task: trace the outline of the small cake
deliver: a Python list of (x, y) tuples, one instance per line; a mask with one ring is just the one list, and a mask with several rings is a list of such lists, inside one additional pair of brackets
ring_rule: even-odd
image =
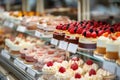
[(109, 40), (108, 42), (107, 40), (106, 47), (106, 53), (104, 57), (106, 58), (104, 59), (111, 60), (117, 60), (119, 57), (118, 51), (119, 49), (119, 42), (115, 42), (114, 40)]
[(74, 76), (69, 79), (71, 80), (84, 80), (82, 77), (82, 75), (78, 73), (74, 73), (76, 74)]
[(83, 70), (86, 72), (92, 69), (97, 70), (99, 66), (91, 60), (87, 60), (85, 64), (83, 66)]
[(86, 73), (83, 80), (104, 80), (102, 76), (98, 74), (97, 73), (94, 69), (92, 69), (87, 73)]
[[(109, 39), (106, 35), (106, 37), (104, 36), (100, 36), (97, 40), (97, 47), (96, 51), (97, 53), (95, 54), (101, 55), (105, 55), (106, 53), (106, 44)], [(105, 36), (105, 34), (108, 35), (108, 33), (104, 33)]]
[(77, 63), (79, 67), (82, 67), (84, 62), (83, 60), (75, 56), (73, 57), (69, 60), (69, 65), (75, 62), (76, 63)]
[(43, 77), (44, 79), (49, 80), (49, 78), (53, 76), (57, 71), (58, 70), (54, 63), (51, 61), (48, 62), (43, 66), (42, 71), (44, 76)]
[(34, 57), (36, 54), (36, 52), (32, 52), (32, 50), (30, 53), (26, 53), (25, 56), (26, 63), (27, 62), (34, 62), (35, 61)]
[(57, 72), (54, 74), (56, 75), (54, 75), (57, 80), (70, 80), (70, 79), (72, 75), (72, 74), (70, 69), (67, 69), (61, 66)]
[[(67, 26), (65, 25), (60, 24), (60, 25), (57, 26), (56, 29), (53, 34), (53, 38), (60, 40), (64, 40), (65, 34), (65, 32), (63, 31), (67, 30)], [(69, 25), (68, 24), (68, 26), (69, 26)]]
[(25, 59), (25, 54), (29, 53), (30, 50), (27, 48), (23, 48), (25, 49), (21, 49), (20, 52), (20, 57), (23, 59)]
[(71, 43), (78, 44), (79, 37), (78, 36), (76, 33), (76, 31), (78, 27), (75, 27), (70, 25), (70, 26), (67, 33), (65, 35), (65, 39), (63, 39), (67, 42)]
[(102, 75), (104, 80), (114, 80), (115, 79), (115, 75), (114, 75), (111, 73), (107, 71), (100, 68), (97, 72), (97, 74)]

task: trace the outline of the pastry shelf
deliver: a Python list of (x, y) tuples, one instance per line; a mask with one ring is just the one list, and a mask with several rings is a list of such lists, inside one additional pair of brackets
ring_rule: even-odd
[(18, 79), (23, 80), (36, 80), (40, 77), (38, 76), (41, 76), (42, 73), (34, 70), (35, 69), (31, 69), (33, 68), (29, 65), (27, 65), (23, 63), (19, 62), (17, 56), (14, 56), (9, 53), (5, 50), (2, 50), (0, 56), (0, 61), (1, 63), (8, 71), (13, 73)]

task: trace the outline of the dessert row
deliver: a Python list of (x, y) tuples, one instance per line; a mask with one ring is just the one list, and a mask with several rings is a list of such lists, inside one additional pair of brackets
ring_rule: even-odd
[[(35, 16), (30, 14), (32, 14), (34, 13), (32, 12), (30, 12), (26, 13), (28, 12), (23, 13), (19, 12), (15, 11), (17, 12), (1, 12), (0, 15), (0, 21), (3, 21), (1, 22), (5, 24), (10, 23), (11, 23), (11, 22), (15, 24), (11, 24), (7, 25), (7, 26), (13, 25), (17, 27), (21, 26), (26, 28), (26, 30), (37, 30), (39, 32), (45, 34), (43, 35), (47, 35), (52, 34), (55, 29), (56, 26), (60, 24), (64, 24), (72, 22), (71, 21), (68, 17), (64, 16), (55, 16), (48, 14), (40, 16)], [(27, 15), (21, 16), (18, 15), (22, 15), (23, 14), (28, 14), (32, 15), (31, 16)], [(16, 17), (17, 15), (19, 16), (17, 17)], [(5, 23), (6, 21), (7, 23)], [(14, 26), (10, 26), (12, 27)]]
[(89, 59), (85, 62), (81, 59), (75, 56), (73, 57), (68, 61), (63, 61), (59, 63), (58, 62), (54, 62), (50, 61), (45, 64), (42, 69), (43, 74), (42, 78), (44, 79), (42, 80), (52, 80), (50, 79), (55, 80), (112, 80), (116, 77), (114, 75), (107, 71), (101, 68), (99, 68), (99, 66), (91, 60)]
[(57, 39), (58, 40), (64, 40), (71, 43), (78, 44), (79, 46), (79, 47), (87, 49), (96, 49), (96, 39), (104, 33), (106, 32), (111, 33), (117, 32), (120, 31), (120, 27), (119, 29), (120, 24), (120, 23), (119, 23), (112, 25), (109, 24), (105, 22), (99, 21), (89, 20), (91, 21), (85, 21), (77, 22), (75, 21), (68, 24), (61, 24), (56, 27), (56, 29), (53, 34), (53, 38)]
[(110, 33), (107, 32), (105, 33), (97, 39), (97, 47), (95, 51), (95, 54), (103, 56), (104, 58), (111, 61), (116, 61), (120, 66), (120, 32)]

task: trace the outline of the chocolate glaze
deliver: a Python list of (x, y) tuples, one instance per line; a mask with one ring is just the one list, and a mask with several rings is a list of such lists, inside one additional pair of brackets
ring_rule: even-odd
[(65, 34), (61, 34), (57, 33), (58, 34), (54, 33), (53, 35), (53, 39), (54, 38), (58, 40), (64, 40)]
[(96, 43), (94, 44), (90, 44), (78, 43), (79, 47), (89, 49), (96, 49)]

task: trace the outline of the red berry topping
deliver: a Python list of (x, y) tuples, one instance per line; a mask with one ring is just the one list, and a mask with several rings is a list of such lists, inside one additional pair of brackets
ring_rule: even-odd
[(73, 59), (71, 60), (75, 61), (79, 61), (79, 58), (75, 56), (71, 58)]
[(59, 70), (59, 72), (63, 73), (67, 70), (63, 67), (60, 67)]
[(47, 62), (47, 65), (48, 67), (53, 66), (53, 62), (52, 61), (48, 61), (50, 62)]
[(71, 28), (69, 32), (72, 34), (76, 33), (75, 32), (73, 27), (72, 30)]
[(71, 69), (76, 70), (78, 69), (78, 64), (74, 62), (71, 66)]
[(92, 68), (89, 72), (89, 76), (96, 75), (96, 71), (93, 69)]
[(96, 31), (92, 32), (91, 36), (94, 38), (98, 37), (97, 36), (96, 32), (94, 32)]
[(81, 34), (83, 30), (81, 27), (77, 29), (76, 33)]
[(80, 80), (81, 76), (79, 73), (76, 73), (75, 76), (75, 78), (79, 78)]
[(98, 36), (101, 36), (104, 32), (105, 31), (101, 30), (98, 32)]
[(86, 37), (91, 37), (91, 34), (88, 30), (86, 33)]
[(86, 61), (86, 64), (91, 65), (93, 64), (93, 61), (89, 59), (89, 60)]

